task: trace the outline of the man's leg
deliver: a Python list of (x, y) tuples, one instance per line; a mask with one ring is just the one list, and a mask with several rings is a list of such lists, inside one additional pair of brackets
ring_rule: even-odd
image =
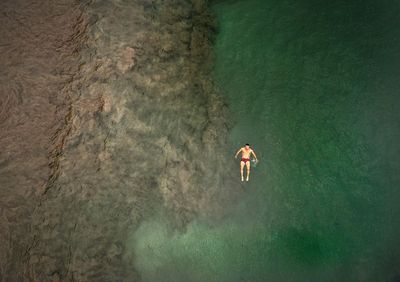
[(244, 181), (243, 175), (243, 171), (245, 163), (242, 161), (240, 163), (241, 180)]
[(247, 172), (247, 176), (246, 181), (249, 181), (250, 167), (250, 161), (247, 161), (246, 164)]

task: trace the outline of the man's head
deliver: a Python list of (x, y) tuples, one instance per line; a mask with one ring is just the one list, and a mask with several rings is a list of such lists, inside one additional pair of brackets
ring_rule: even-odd
[(247, 142), (245, 145), (246, 150), (247, 149), (249, 149), (249, 144)]

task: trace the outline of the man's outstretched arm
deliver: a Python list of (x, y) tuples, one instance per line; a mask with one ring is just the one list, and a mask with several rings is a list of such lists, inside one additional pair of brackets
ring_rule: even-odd
[(241, 151), (243, 149), (241, 148), (240, 148), (237, 152), (235, 156), (236, 159), (238, 155)]
[(254, 151), (252, 149), (252, 152), (251, 152), (254, 156), (257, 161), (258, 161), (258, 159)]

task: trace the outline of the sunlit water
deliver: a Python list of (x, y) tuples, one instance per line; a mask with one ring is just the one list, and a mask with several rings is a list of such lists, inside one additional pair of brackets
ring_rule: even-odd
[[(233, 156), (237, 149), (245, 143), (250, 143), (260, 159), (259, 165), (252, 169), (250, 182), (244, 184), (247, 194), (230, 220), (214, 228), (194, 223), (185, 234), (172, 236), (156, 223), (142, 226), (138, 233), (141, 240), (135, 244), (139, 254), (138, 268), (142, 270), (144, 280), (153, 281), (163, 277), (164, 281), (400, 281), (399, 215), (399, 143), (400, 137), (399, 96), (400, 23), (399, 12), (400, 5), (395, 2), (357, 1), (294, 1), (251, 0), (247, 1), (220, 1), (213, 6), (219, 22), (219, 31), (215, 46), (215, 80), (224, 94), (235, 119), (235, 125), (230, 134), (230, 151)], [(239, 162), (236, 178), (240, 181)]]

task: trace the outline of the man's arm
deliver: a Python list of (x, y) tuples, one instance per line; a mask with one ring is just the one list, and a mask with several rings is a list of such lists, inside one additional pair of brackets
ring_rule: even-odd
[(257, 161), (258, 161), (258, 159), (254, 151), (252, 150), (251, 152), (254, 156)]
[(241, 151), (243, 149), (241, 148), (240, 148), (237, 152), (235, 156), (236, 159), (238, 155)]

